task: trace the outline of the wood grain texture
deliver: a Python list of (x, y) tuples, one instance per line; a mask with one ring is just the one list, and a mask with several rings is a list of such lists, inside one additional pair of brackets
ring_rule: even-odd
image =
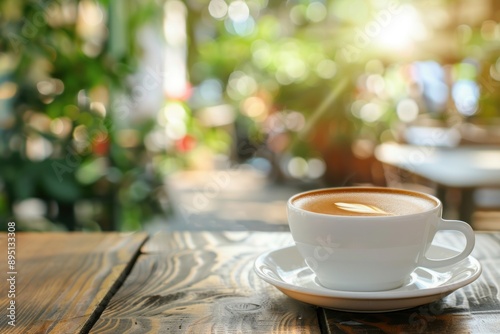
[[(500, 233), (478, 233), (476, 247), (473, 254), (483, 265), (483, 274), (473, 283), (456, 291), (439, 301), (404, 311), (376, 314), (361, 314), (320, 309), (292, 300), (267, 283), (259, 279), (253, 271), (253, 261), (261, 252), (294, 243), (289, 233), (221, 232), (174, 232), (157, 234), (144, 245), (147, 234), (109, 234), (57, 233), (43, 234), (17, 233), (16, 328), (8, 327), (5, 312), (0, 312), (0, 333), (71, 333), (86, 332), (85, 324), (92, 324), (91, 333), (316, 333), (321, 331), (334, 333), (498, 333), (500, 328)], [(460, 248), (461, 240), (448, 234), (441, 237), (439, 242)], [(0, 310), (5, 310), (8, 300), (4, 292), (0, 297)], [(0, 233), (0, 249), (6, 249), (6, 235)], [(0, 268), (3, 283), (7, 270), (3, 259)], [(128, 270), (138, 254), (139, 247), (142, 251), (130, 274)], [(88, 319), (98, 319), (95, 324)]]
[(260, 252), (292, 243), (290, 233), (244, 233), (174, 232), (157, 234), (143, 248), (145, 254), (139, 258), (132, 272), (122, 287), (113, 298), (97, 323), (92, 329), (91, 333), (252, 333), (300, 333), (319, 332), (316, 308), (290, 299), (276, 289), (257, 277), (253, 270), (253, 262)]
[[(93, 314), (103, 308), (106, 298), (110, 298), (109, 292), (114, 288), (119, 280), (125, 278), (124, 271), (147, 238), (146, 234), (139, 233), (135, 234), (103, 233), (98, 234), (72, 233), (16, 233), (16, 268), (18, 273), (16, 277), (16, 327), (8, 326), (4, 310), (0, 319), (0, 333), (78, 333)], [(9, 301), (5, 292), (0, 297), (0, 309), (5, 310)], [(2, 258), (1, 262), (2, 284), (3, 288), (7, 270), (5, 262)], [(0, 234), (0, 249), (7, 250), (6, 234)]]
[[(376, 314), (369, 314), (342, 312), (331, 310), (321, 310), (320, 319), (328, 333), (451, 333), (500, 333), (500, 234), (476, 233), (476, 246), (472, 255), (480, 261), (483, 269), (482, 275), (474, 282), (433, 303), (402, 311)], [(440, 238), (439, 243), (450, 245), (460, 249), (461, 240), (449, 233)]]

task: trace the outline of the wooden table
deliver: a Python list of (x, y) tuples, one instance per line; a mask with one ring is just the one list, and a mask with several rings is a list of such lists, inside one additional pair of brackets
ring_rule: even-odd
[(447, 147), (421, 146), (386, 143), (377, 147), (375, 154), (377, 159), (383, 163), (409, 172), (431, 181), (437, 185), (437, 195), (446, 205), (445, 196), (448, 189), (457, 189), (461, 194), (461, 200), (458, 206), (459, 219), (471, 223), (473, 213), (475, 208), (473, 194), (476, 189), (485, 187), (489, 188), (494, 187), (500, 188), (500, 146), (483, 146), (477, 145), (473, 146)]
[(407, 310), (389, 313), (365, 314), (334, 311), (315, 307), (291, 299), (257, 277), (253, 270), (253, 263), (257, 255), (267, 250), (293, 243), (289, 232), (201, 232), (177, 231), (149, 236), (143, 233), (126, 234), (114, 233), (89, 234), (79, 233), (16, 233), (15, 294), (15, 327), (8, 325), (7, 310), (11, 298), (7, 296), (6, 281), (7, 234), (0, 234), (2, 285), (0, 300), (0, 333), (237, 333), (376, 333), (380, 332), (411, 333), (495, 333), (500, 331), (500, 233), (477, 233), (477, 245), (473, 254), (483, 265), (483, 273), (479, 279), (437, 302)]

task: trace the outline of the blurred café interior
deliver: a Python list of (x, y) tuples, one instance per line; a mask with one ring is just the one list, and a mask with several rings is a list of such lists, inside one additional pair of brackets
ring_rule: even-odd
[(18, 229), (30, 231), (78, 230), (82, 231), (198, 229), (217, 230), (287, 230), (285, 203), (292, 194), (313, 188), (364, 185), (399, 187), (432, 193), (444, 201), (444, 218), (462, 218), (479, 230), (500, 230), (500, 1), (488, 0), (172, 0), (116, 1), (94, 0), (5, 0), (0, 3), (0, 221), (16, 220)]

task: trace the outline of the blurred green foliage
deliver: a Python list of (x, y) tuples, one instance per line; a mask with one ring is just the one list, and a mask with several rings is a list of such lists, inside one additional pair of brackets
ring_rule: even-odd
[[(93, 229), (138, 229), (146, 219), (159, 211), (163, 195), (161, 179), (174, 171), (185, 168), (208, 168), (216, 155), (223, 155), (234, 161), (264, 157), (274, 169), (296, 179), (319, 178), (323, 172), (336, 174), (331, 182), (342, 183), (361, 165), (369, 167), (365, 160), (373, 159), (373, 149), (380, 141), (401, 140), (401, 130), (431, 120), (454, 128), (468, 122), (487, 123), (499, 117), (500, 90), (499, 5), (495, 2), (478, 0), (475, 11), (468, 11), (470, 3), (442, 0), (430, 2), (376, 0), (300, 0), (295, 1), (241, 0), (138, 1), (82, 0), (4, 0), (0, 4), (0, 217), (2, 221), (13, 215), (13, 206), (25, 199), (38, 198), (47, 203), (47, 217), (55, 227)], [(123, 96), (133, 97), (134, 91), (127, 82), (130, 74), (135, 73), (142, 55), (136, 33), (146, 23), (161, 33), (164, 27), (166, 2), (173, 2), (186, 24), (186, 39), (177, 51), (186, 53), (186, 86), (182, 96), (166, 96), (164, 106), (154, 117), (136, 124), (124, 121), (132, 111), (123, 100)], [(314, 173), (307, 173), (310, 159), (317, 168)], [(171, 82), (178, 79), (167, 74), (162, 80)], [(40, 230), (50, 225), (40, 222)]]
[(47, 224), (38, 225), (20, 217), (13, 217), (13, 206), (26, 198), (37, 198), (46, 202), (48, 210), (45, 216), (57, 226), (69, 229), (87, 229), (86, 222), (76, 217), (75, 208), (79, 201), (93, 201), (102, 208), (100, 215), (91, 217), (96, 222), (89, 228), (110, 229), (138, 229), (141, 221), (156, 209), (155, 187), (159, 184), (158, 178), (150, 171), (146, 170), (147, 158), (142, 142), (152, 125), (150, 121), (133, 127), (136, 145), (128, 147), (123, 146), (123, 131), (128, 128), (119, 121), (125, 116), (117, 112), (113, 102), (131, 88), (126, 85), (128, 76), (135, 71), (140, 50), (136, 41), (136, 32), (144, 23), (159, 24), (161, 20), (154, 1), (71, 1), (49, 1), (9, 0), (0, 2), (0, 89), (3, 93), (0, 99), (0, 182), (2, 195), (0, 199), (0, 219), (5, 222), (8, 217), (21, 220), (19, 226), (29, 229), (47, 229)]

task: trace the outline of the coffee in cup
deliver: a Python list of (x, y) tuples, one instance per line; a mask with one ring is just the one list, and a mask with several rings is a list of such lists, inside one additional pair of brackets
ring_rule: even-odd
[(323, 214), (346, 216), (396, 216), (414, 214), (428, 211), (437, 206), (439, 204), (433, 199), (415, 192), (382, 188), (353, 188), (348, 190), (338, 191), (331, 191), (331, 189), (313, 191), (298, 195), (293, 199), (292, 204), (296, 207), (308, 211)]
[[(292, 235), (299, 251), (321, 285), (331, 289), (355, 291), (378, 291), (398, 288), (406, 281), (416, 267), (421, 266), (435, 268), (454, 264), (466, 258), (472, 251), (475, 241), (474, 233), (469, 224), (459, 221), (441, 219), (442, 203), (436, 198), (428, 194), (400, 189), (373, 187), (343, 187), (316, 190), (298, 194), (290, 198), (287, 206), (288, 218)], [(459, 231), (466, 236), (466, 245), (463, 251), (455, 257), (440, 260), (426, 258), (425, 253), (429, 248), (436, 233), (441, 230), (454, 230)]]

